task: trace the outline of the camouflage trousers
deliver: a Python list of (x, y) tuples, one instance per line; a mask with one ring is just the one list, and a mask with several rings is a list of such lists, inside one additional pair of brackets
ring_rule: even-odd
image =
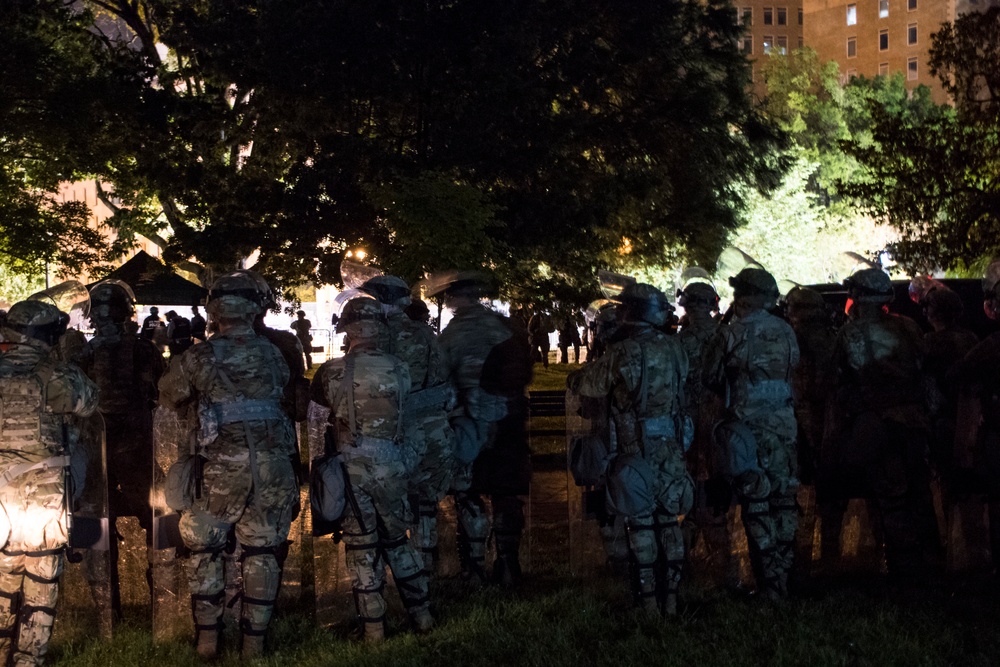
[(238, 542), (242, 585), (241, 631), (246, 635), (259, 636), (264, 634), (269, 623), (281, 578), (281, 570), (277, 554), (287, 538), (298, 491), (288, 452), (279, 448), (248, 451), (246, 447), (235, 447), (230, 451), (223, 447), (219, 454), (205, 463), (202, 496), (191, 510), (183, 513), (180, 522), (180, 533), (191, 554), (188, 565), (189, 584), (192, 595), (192, 607), (196, 631), (213, 631), (221, 628), (226, 581), (223, 553), (232, 532)]
[(410, 541), (421, 557), (424, 570), (433, 576), (438, 548), (437, 511), (439, 502), (446, 496), (451, 484), (453, 468), (453, 446), (454, 434), (449, 424), (446, 413), (435, 414), (421, 419), (415, 437), (422, 441), (422, 458), (409, 483), (409, 495), (416, 501), (411, 509), (414, 515), (410, 530)]
[(362, 623), (381, 623), (387, 610), (383, 594), (386, 578), (386, 565), (391, 568), (394, 581), (404, 606), (411, 617), (429, 610), (428, 581), (419, 553), (408, 543), (407, 533), (410, 511), (407, 497), (408, 471), (397, 451), (362, 446), (342, 451), (353, 501), (349, 503), (341, 523), (345, 548), (345, 564), (350, 575), (357, 612)]
[[(486, 581), (485, 559), (490, 531), (490, 517), (481, 494), (470, 491), (473, 474), (473, 464), (456, 466), (451, 488), (455, 499), (457, 522), (457, 541), (463, 576), (478, 579), (481, 583)], [(515, 578), (520, 576), (519, 552), (522, 534), (525, 526), (524, 504), (517, 495), (491, 494), (489, 498), (492, 511), (493, 534), (497, 560), (494, 570), (494, 576), (498, 576), (497, 565), (503, 567)]]
[(653, 489), (656, 505), (652, 515), (626, 518), (627, 541), (633, 568), (632, 589), (638, 605), (651, 610), (657, 608), (668, 614), (676, 613), (676, 602), (686, 556), (685, 542), (680, 523), (681, 516), (689, 512), (694, 502), (694, 484), (689, 475), (681, 446), (672, 440), (651, 437), (644, 445), (645, 456), (655, 475)]
[(788, 575), (793, 563), (798, 515), (796, 500), (798, 487), (795, 445), (796, 423), (792, 411), (787, 409), (756, 416), (745, 421), (757, 441), (759, 470), (745, 473), (733, 480), (733, 488), (741, 504), (742, 520), (747, 537), (751, 563), (758, 587), (770, 597), (780, 597), (787, 594)]
[(0, 664), (26, 666), (43, 664), (55, 618), (59, 579), (63, 570), (64, 552), (68, 539), (64, 499), (63, 474), (61, 468), (32, 472), (0, 491), (0, 500), (10, 520), (11, 534), (8, 543), (0, 552)]

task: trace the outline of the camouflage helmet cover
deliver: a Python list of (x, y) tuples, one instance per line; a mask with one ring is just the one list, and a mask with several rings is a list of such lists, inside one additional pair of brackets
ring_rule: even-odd
[(719, 299), (718, 293), (710, 282), (706, 282), (702, 280), (694, 280), (687, 283), (677, 294), (679, 305), (685, 308), (695, 304), (706, 304), (717, 307)]
[(789, 308), (804, 309), (820, 309), (824, 308), (825, 304), (822, 294), (815, 290), (806, 287), (796, 286), (788, 292), (785, 298), (785, 303)]
[(25, 337), (35, 339), (51, 345), (66, 331), (69, 321), (69, 316), (50, 303), (28, 299), (14, 304), (7, 313), (6, 327)]
[(351, 299), (345, 303), (336, 325), (336, 333), (346, 333), (352, 340), (376, 338), (386, 329), (386, 318), (378, 301), (370, 296), (360, 296)]
[(743, 269), (735, 276), (729, 278), (729, 283), (734, 289), (735, 296), (763, 296), (777, 299), (779, 295), (777, 283), (773, 276), (764, 269), (755, 267), (748, 267)]
[(656, 326), (661, 326), (665, 324), (669, 315), (674, 309), (662, 291), (647, 283), (634, 283), (626, 286), (618, 297), (621, 303), (620, 308), (626, 321), (632, 322), (643, 321)]
[(946, 322), (955, 322), (961, 317), (964, 310), (964, 306), (960, 295), (954, 291), (942, 285), (927, 294), (924, 300), (929, 318)]
[(217, 278), (210, 288), (206, 310), (213, 318), (242, 319), (252, 321), (255, 316), (263, 312), (264, 297), (261, 293), (258, 283), (250, 273), (242, 270), (229, 273)]
[(877, 268), (868, 268), (856, 272), (845, 281), (852, 298), (857, 302), (884, 303), (892, 301), (894, 296), (891, 280), (885, 272)]
[(363, 292), (370, 295), (383, 304), (404, 307), (411, 303), (411, 290), (408, 284), (399, 277), (390, 275), (379, 275), (368, 279), (359, 289)]

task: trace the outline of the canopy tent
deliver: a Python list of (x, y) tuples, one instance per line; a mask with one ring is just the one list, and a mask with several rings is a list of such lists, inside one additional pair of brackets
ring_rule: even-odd
[[(176, 274), (158, 259), (141, 250), (125, 263), (102, 278), (121, 280), (130, 286), (135, 294), (137, 303), (176, 306), (190, 306), (202, 304), (207, 296), (207, 289)], [(96, 282), (87, 286), (91, 288)]]

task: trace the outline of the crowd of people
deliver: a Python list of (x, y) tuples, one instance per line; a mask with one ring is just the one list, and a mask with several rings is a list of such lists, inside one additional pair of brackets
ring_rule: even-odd
[[(310, 383), (303, 353), (310, 327), (300, 311), (296, 334), (267, 327), (264, 315), (278, 304), (261, 275), (243, 269), (219, 277), (208, 292), (208, 331), (196, 308), (190, 321), (171, 310), (163, 327), (156, 311), (138, 327), (133, 292), (121, 281), (101, 281), (90, 290), (90, 341), (69, 327), (69, 316), (44, 300), (28, 299), (12, 306), (3, 325), (0, 361), (0, 506), (0, 658), (22, 666), (42, 664), (56, 614), (58, 582), (71, 540), (72, 516), (82, 511), (86, 475), (76, 469), (97, 415), (106, 438), (108, 517), (137, 516), (152, 550), (157, 498), (162, 496), (176, 519), (177, 550), (187, 570), (197, 653), (208, 660), (220, 652), (227, 584), (237, 586), (242, 656), (260, 656), (280, 585), (289, 534), (309, 461), (313, 531), (342, 540), (362, 637), (374, 643), (385, 637), (387, 567), (415, 632), (434, 628), (430, 592), (438, 558), (438, 506), (447, 495), (454, 496), (462, 577), (474, 584), (518, 585), (522, 575), (519, 557), (531, 468), (526, 427), (533, 352), (552, 326), (541, 317), (524, 327), (490, 309), (493, 287), (484, 273), (457, 273), (436, 288), (454, 317), (438, 336), (405, 281), (390, 275), (371, 276), (343, 306), (335, 328), (346, 337), (345, 355), (322, 363)], [(1000, 334), (981, 341), (958, 326), (962, 301), (940, 282), (924, 281), (915, 289), (934, 331), (925, 334), (912, 320), (889, 312), (894, 291), (887, 275), (876, 267), (856, 272), (848, 281), (848, 320), (836, 329), (821, 294), (797, 287), (779, 302), (778, 284), (763, 268), (747, 267), (731, 278), (734, 305), (724, 316), (712, 282), (697, 278), (679, 290), (680, 322), (668, 297), (650, 284), (634, 283), (591, 310), (588, 361), (566, 381), (590, 429), (571, 443), (570, 472), (599, 502), (602, 543), (615, 570), (627, 573), (637, 606), (651, 614), (675, 615), (691, 540), (726, 542), (725, 516), (735, 502), (741, 509), (757, 589), (764, 598), (783, 599), (796, 566), (796, 532), (813, 529), (810, 517), (802, 524), (795, 498), (803, 482), (817, 490), (824, 561), (836, 561), (846, 502), (854, 497), (868, 498), (891, 578), (916, 582), (940, 565), (941, 543), (931, 500), (931, 474), (941, 478), (948, 502), (968, 492), (971, 478), (988, 497), (994, 554), (1000, 553), (995, 441), (1000, 435), (995, 407)], [(110, 538), (110, 569), (91, 549), (82, 555), (95, 603), (122, 615), (117, 582), (117, 538)], [(981, 427), (975, 444), (957, 436), (963, 391), (979, 398)], [(1000, 314), (999, 262), (984, 282), (987, 314)], [(155, 342), (160, 328), (168, 332), (169, 364)], [(308, 436), (308, 455), (301, 454), (296, 422)], [(581, 343), (567, 332), (564, 351)], [(491, 539), (496, 560), (485, 562)]]

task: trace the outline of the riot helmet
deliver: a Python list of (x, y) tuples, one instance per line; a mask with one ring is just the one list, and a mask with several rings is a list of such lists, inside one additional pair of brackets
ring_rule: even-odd
[(352, 341), (365, 340), (376, 338), (387, 329), (386, 318), (378, 301), (370, 296), (359, 296), (346, 301), (339, 316), (336, 326), (336, 332), (346, 334)]
[(412, 320), (417, 322), (426, 323), (431, 314), (426, 302), (420, 299), (413, 299), (409, 305), (404, 310), (405, 314)]
[(758, 296), (776, 299), (779, 295), (777, 284), (773, 276), (764, 269), (755, 267), (748, 267), (743, 269), (735, 276), (729, 278), (729, 284), (733, 287), (735, 299), (746, 296)]
[(883, 304), (891, 302), (894, 296), (893, 289), (889, 276), (879, 268), (868, 268), (856, 272), (844, 281), (852, 300), (856, 302)]
[(942, 286), (928, 293), (924, 300), (926, 315), (929, 321), (947, 326), (955, 323), (962, 316), (964, 309), (961, 297), (954, 291), (946, 287)]
[(273, 290), (265, 279), (260, 273), (247, 269), (241, 271), (252, 279), (257, 289), (260, 299), (261, 306), (264, 311), (276, 309), (278, 304)]
[(620, 303), (619, 309), (625, 322), (645, 322), (657, 327), (666, 324), (669, 316), (674, 310), (663, 293), (654, 286), (644, 283), (633, 283), (625, 287), (619, 296)]
[(411, 291), (409, 285), (399, 277), (390, 275), (379, 275), (368, 279), (360, 288), (361, 291), (373, 297), (381, 303), (390, 306), (397, 306), (404, 308), (411, 303)]
[(215, 280), (210, 289), (206, 306), (206, 310), (213, 319), (241, 319), (251, 324), (254, 318), (263, 311), (264, 297), (261, 293), (257, 281), (246, 271), (241, 270), (229, 273), (221, 276)]
[(681, 289), (677, 291), (678, 305), (686, 309), (692, 306), (707, 305), (710, 311), (714, 311), (718, 310), (719, 304), (719, 297), (715, 289), (710, 283), (699, 281), (691, 281)]
[(25, 337), (34, 339), (42, 342), (52, 347), (66, 331), (70, 320), (68, 315), (49, 303), (30, 299), (13, 304), (7, 315), (6, 327)]
[(95, 325), (98, 321), (111, 322), (120, 324), (134, 317), (136, 299), (133, 291), (128, 284), (116, 279), (109, 279), (97, 283), (90, 291), (91, 306), (90, 313), (91, 323)]

